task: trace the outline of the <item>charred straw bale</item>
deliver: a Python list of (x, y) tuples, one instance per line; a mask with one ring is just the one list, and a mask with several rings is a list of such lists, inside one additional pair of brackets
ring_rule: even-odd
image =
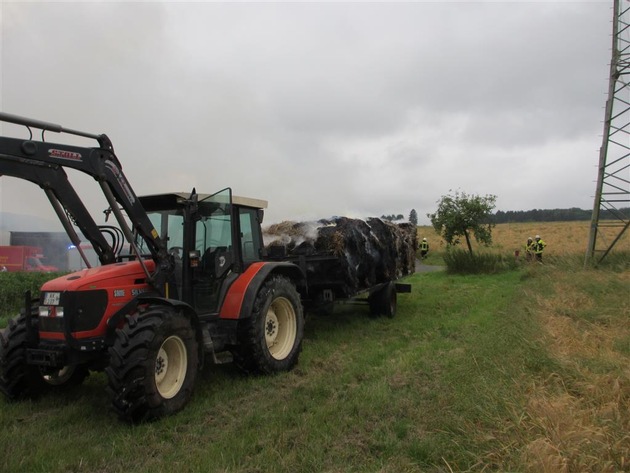
[[(286, 221), (276, 224), (274, 224), (262, 231), (266, 249), (272, 246), (285, 246), (289, 255), (297, 251), (301, 254), (312, 254), (313, 250), (309, 252), (305, 249), (312, 247), (317, 236), (313, 228), (314, 224), (307, 222), (294, 222)], [(300, 246), (305, 246), (301, 251), (295, 249)]]
[[(288, 256), (310, 255), (333, 256), (339, 259), (334, 270), (330, 266), (320, 265), (319, 271), (333, 272), (344, 280), (350, 291), (359, 291), (384, 282), (398, 279), (415, 271), (415, 255), (417, 248), (417, 235), (415, 226), (411, 224), (395, 224), (375, 218), (365, 220), (337, 217), (332, 219), (315, 222), (284, 222), (271, 226), (264, 230), (265, 243), (268, 250), (272, 246), (285, 246)], [(314, 274), (315, 278), (324, 278), (332, 275)]]

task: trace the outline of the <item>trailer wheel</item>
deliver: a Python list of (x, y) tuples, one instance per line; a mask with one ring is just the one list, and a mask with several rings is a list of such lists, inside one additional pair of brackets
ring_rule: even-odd
[(249, 318), (242, 321), (242, 325), (239, 329), (239, 347), (234, 360), (243, 370), (267, 374), (291, 370), (296, 364), (300, 353), (304, 327), (304, 316), (299, 294), (290, 280), (281, 276), (273, 276), (265, 282), (259, 291), (255, 299), (253, 312)]
[(170, 415), (182, 409), (190, 400), (196, 380), (199, 362), (197, 341), (191, 324), (187, 317), (169, 307), (153, 307), (140, 314), (135, 314), (129, 317), (125, 326), (117, 331), (115, 342), (109, 350), (110, 363), (106, 370), (109, 382), (108, 389), (114, 409), (122, 420), (135, 423), (147, 420), (152, 420)]
[(385, 316), (392, 319), (395, 316), (397, 308), (397, 295), (395, 283), (390, 282), (382, 288), (374, 292), (368, 297), (368, 300), (371, 316)]
[[(34, 398), (38, 397), (47, 386), (38, 367), (27, 363), (26, 351), (28, 347), (27, 326), (26, 315), (22, 314), (10, 320), (7, 328), (0, 335), (0, 390), (11, 400)], [(37, 330), (36, 319), (31, 319), (33, 330)]]

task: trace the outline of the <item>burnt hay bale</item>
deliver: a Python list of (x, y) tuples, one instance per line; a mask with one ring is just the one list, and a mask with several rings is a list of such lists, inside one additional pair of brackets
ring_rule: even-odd
[[(329, 264), (309, 265), (314, 274), (309, 274), (309, 281), (334, 277), (342, 279), (350, 292), (357, 292), (371, 287), (377, 284), (397, 279), (415, 272), (415, 256), (417, 248), (417, 234), (415, 226), (409, 223), (395, 224), (374, 217), (365, 220), (337, 217), (332, 219), (315, 222), (284, 222), (273, 225), (263, 230), (267, 252), (273, 246), (285, 246), (288, 258), (304, 255), (332, 256), (338, 259), (334, 267)], [(335, 274), (317, 274), (323, 272)]]

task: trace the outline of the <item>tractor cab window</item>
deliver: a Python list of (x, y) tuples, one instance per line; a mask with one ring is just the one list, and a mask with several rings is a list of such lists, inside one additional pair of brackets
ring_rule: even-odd
[(261, 239), (260, 226), (261, 228), (260, 216), (262, 212), (257, 209), (244, 207), (239, 209), (239, 213), (241, 241), (241, 248), (243, 260), (245, 264), (261, 260), (262, 256)]
[(183, 216), (180, 210), (168, 210), (149, 214), (152, 221), (162, 240), (166, 242), (169, 253), (181, 253), (183, 245)]
[(200, 252), (201, 258), (202, 268), (208, 271), (215, 271), (220, 268), (210, 268), (213, 258), (212, 254), (219, 252), (231, 252), (232, 244), (231, 208), (230, 199), (230, 190), (226, 189), (199, 202), (199, 211), (200, 217), (196, 224), (196, 249)]
[[(183, 236), (184, 218), (180, 209), (171, 209), (167, 210), (153, 211), (148, 212), (149, 219), (160, 236), (161, 239), (166, 242), (168, 252), (173, 258), (175, 266), (174, 276), (174, 280), (169, 282), (169, 297), (177, 299), (181, 298), (182, 294), (182, 276), (183, 266), (182, 262), (183, 252)], [(149, 256), (150, 252), (145, 241), (139, 237), (137, 243), (141, 254)]]
[[(153, 211), (147, 212), (149, 219), (160, 236), (161, 239), (166, 242), (169, 253), (182, 255), (183, 247), (183, 216), (180, 209), (170, 210)], [(138, 236), (136, 243), (141, 253), (145, 255), (150, 255), (150, 251), (145, 241)]]
[(196, 223), (195, 230), (195, 246), (201, 257), (193, 292), (195, 301), (195, 306), (198, 310), (211, 311), (217, 310), (220, 296), (219, 292), (223, 281), (233, 267), (234, 260), (232, 234), (231, 203), (231, 190), (228, 188), (199, 202), (198, 206), (199, 214), (199, 219)]

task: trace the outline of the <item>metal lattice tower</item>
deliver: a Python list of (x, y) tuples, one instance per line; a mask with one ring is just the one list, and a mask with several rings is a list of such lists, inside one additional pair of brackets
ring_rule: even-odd
[(585, 262), (599, 263), (606, 257), (630, 226), (630, 215), (623, 213), (621, 209), (630, 207), (630, 2), (626, 0), (614, 0), (613, 12), (612, 57), (610, 67), (608, 98), (606, 103), (603, 139), (599, 155), (598, 177), (591, 223), (590, 234)]

